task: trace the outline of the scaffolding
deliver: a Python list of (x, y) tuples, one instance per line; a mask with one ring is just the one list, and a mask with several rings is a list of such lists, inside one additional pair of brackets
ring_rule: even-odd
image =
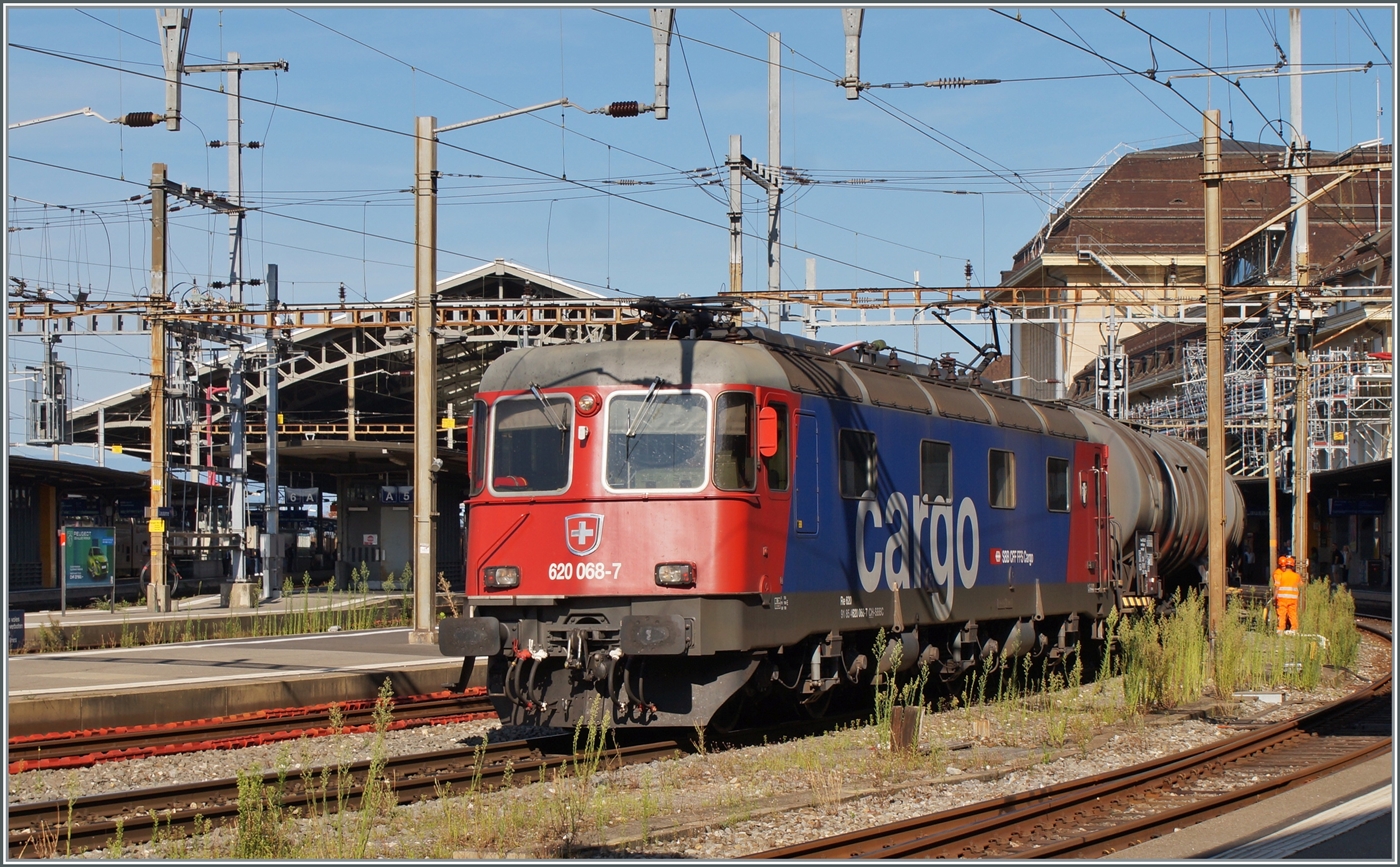
[[(1308, 452), (1309, 472), (1331, 470), (1389, 458), (1393, 455), (1391, 420), (1392, 396), (1392, 360), (1344, 348), (1310, 352)], [(1273, 458), (1281, 489), (1291, 492), (1293, 458), (1292, 429), (1297, 381), (1293, 363), (1269, 365), (1264, 343), (1277, 334), (1270, 325), (1232, 330), (1225, 343), (1225, 394), (1226, 470), (1236, 477), (1259, 477), (1267, 474), (1268, 461)], [(1131, 404), (1127, 419), (1145, 428), (1170, 432), (1204, 447), (1206, 438), (1206, 362), (1204, 341), (1194, 341), (1183, 346), (1181, 381), (1174, 386), (1174, 394)], [(1268, 434), (1271, 413), (1275, 432), (1272, 446)], [(1265, 380), (1272, 377), (1272, 408)]]

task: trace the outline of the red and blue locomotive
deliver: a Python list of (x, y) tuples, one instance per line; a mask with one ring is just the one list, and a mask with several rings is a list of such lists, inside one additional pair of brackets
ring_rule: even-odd
[[(569, 726), (600, 708), (617, 726), (725, 725), (743, 713), (785, 707), (820, 716), (830, 701), (896, 658), (906, 667), (921, 663), (950, 680), (989, 655), (1064, 656), (1081, 640), (1100, 636), (1109, 609), (1139, 607), (1198, 577), (1206, 546), (1205, 453), (1179, 439), (1145, 434), (1092, 412), (1007, 395), (861, 345), (844, 349), (765, 329), (719, 324), (708, 313), (697, 317), (660, 316), (655, 339), (548, 346), (508, 352), (486, 370), (473, 406), (465, 585), (473, 613), (439, 624), (444, 655), (486, 659), (488, 689), (503, 722)], [(1231, 538), (1237, 543), (1243, 521), (1242, 499), (1232, 484), (1225, 504)], [(886, 653), (871, 652), (879, 629), (892, 638)]]

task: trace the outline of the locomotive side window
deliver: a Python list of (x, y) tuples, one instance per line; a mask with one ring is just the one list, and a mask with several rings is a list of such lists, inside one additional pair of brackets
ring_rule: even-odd
[(698, 490), (706, 484), (708, 402), (704, 393), (651, 390), (647, 392), (614, 394), (608, 404), (606, 472), (605, 482), (612, 490)]
[(486, 402), (474, 399), (472, 406), (471, 451), (468, 470), (470, 487), (469, 497), (479, 495), (484, 489), (486, 480), (485, 465), (488, 411)]
[(920, 492), (924, 503), (932, 503), (940, 499), (946, 503), (952, 503), (951, 466), (951, 446), (947, 443), (925, 440), (921, 442), (920, 457)]
[(873, 432), (842, 429), (839, 435), (839, 491), (842, 498), (860, 498), (869, 493), (873, 495), (877, 488), (876, 481), (877, 460), (876, 449), (876, 438)]
[(776, 411), (778, 430), (777, 451), (769, 457), (764, 459), (764, 465), (767, 473), (768, 487), (770, 491), (785, 491), (789, 489), (790, 473), (789, 417), (787, 404), (775, 402), (768, 404)]
[(1016, 507), (1015, 474), (1015, 456), (1013, 452), (995, 449), (989, 449), (989, 505), (994, 508), (1011, 509)]
[(497, 400), (491, 464), (491, 486), (495, 494), (562, 492), (568, 485), (571, 460), (572, 402), (567, 396), (526, 396)]
[(753, 429), (754, 395), (745, 393), (729, 392), (719, 395), (716, 402), (715, 419), (715, 442), (713, 466), (714, 485), (722, 490), (753, 491), (756, 484)]
[(1047, 507), (1050, 512), (1070, 512), (1069, 463), (1067, 459), (1051, 457), (1047, 460), (1046, 486), (1047, 492)]

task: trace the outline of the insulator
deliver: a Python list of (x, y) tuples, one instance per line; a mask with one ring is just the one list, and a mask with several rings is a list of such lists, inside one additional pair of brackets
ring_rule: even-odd
[(639, 115), (640, 106), (638, 101), (620, 101), (611, 103), (607, 108), (605, 113), (610, 116), (617, 117), (635, 117)]
[(209, 284), (210, 288), (219, 289), (225, 288), (227, 284), (221, 281), (211, 281)]
[(224, 146), (224, 142), (217, 140), (213, 140), (208, 143), (208, 146), (212, 148), (219, 148)]
[(159, 115), (153, 112), (131, 112), (122, 116), (117, 119), (117, 123), (132, 127), (151, 127), (165, 120), (164, 115)]
[(973, 273), (973, 269), (972, 265), (969, 260), (965, 265), (964, 271), (966, 279), (970, 280)]
[(247, 143), (246, 147), (250, 149), (259, 149), (263, 146), (261, 142), (255, 141)]

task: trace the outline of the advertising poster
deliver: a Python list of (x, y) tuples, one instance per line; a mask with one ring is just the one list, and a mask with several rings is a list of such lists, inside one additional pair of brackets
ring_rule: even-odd
[(64, 574), (66, 587), (109, 586), (113, 583), (115, 559), (115, 529), (110, 527), (68, 527), (63, 530)]

